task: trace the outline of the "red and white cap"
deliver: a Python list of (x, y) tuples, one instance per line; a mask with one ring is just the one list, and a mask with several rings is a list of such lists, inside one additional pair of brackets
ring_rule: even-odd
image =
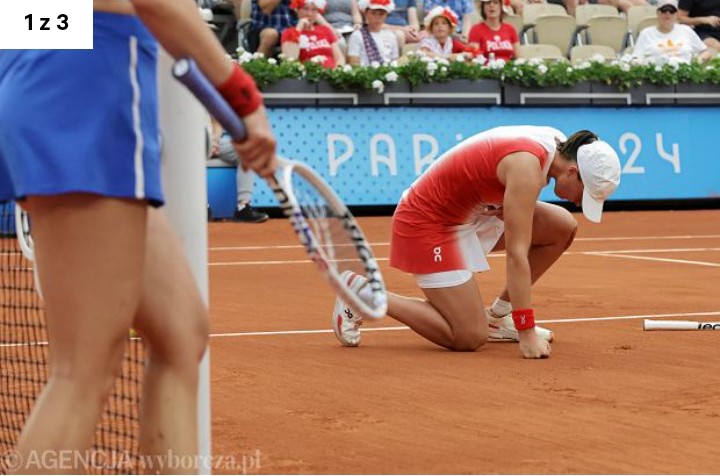
[(582, 201), (582, 212), (590, 222), (600, 223), (605, 200), (614, 193), (620, 183), (621, 171), (620, 161), (616, 152), (608, 143), (599, 140), (577, 148), (577, 160), (580, 176), (584, 186)]
[(303, 7), (307, 5), (313, 5), (317, 8), (320, 13), (324, 12), (327, 4), (326, 0), (292, 0), (290, 4), (290, 8), (294, 10), (298, 10)]
[(425, 28), (429, 30), (432, 23), (435, 18), (440, 17), (446, 18), (450, 23), (454, 30), (457, 26), (459, 21), (457, 16), (453, 10), (447, 7), (437, 6), (428, 11), (425, 16), (424, 21)]
[(383, 10), (389, 13), (395, 9), (395, 3), (391, 0), (358, 0), (358, 6), (361, 11), (365, 11), (369, 9)]

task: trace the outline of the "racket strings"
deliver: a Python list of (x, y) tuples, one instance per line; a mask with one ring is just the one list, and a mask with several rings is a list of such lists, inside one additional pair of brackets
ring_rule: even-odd
[(332, 205), (330, 201), (319, 189), (298, 173), (292, 173), (292, 187), (301, 210), (306, 221), (314, 234), (319, 251), (327, 260), (329, 265), (334, 267), (339, 274), (348, 270), (365, 276), (365, 270), (349, 231), (346, 229), (344, 217)]

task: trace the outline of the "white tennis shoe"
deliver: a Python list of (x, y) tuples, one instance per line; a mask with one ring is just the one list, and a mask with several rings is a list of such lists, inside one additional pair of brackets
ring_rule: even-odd
[[(333, 329), (337, 338), (343, 346), (352, 347), (356, 347), (360, 345), (361, 338), (360, 327), (362, 324), (362, 317), (354, 312), (340, 297), (336, 297), (332, 320)], [(340, 274), (342, 278), (353, 291), (357, 293), (367, 282), (365, 278), (351, 271), (347, 270)]]
[[(511, 313), (501, 317), (496, 316), (490, 309), (486, 309), (485, 311), (489, 326), (489, 332), (488, 341), (491, 342), (519, 342), (519, 335), (512, 318)], [(554, 333), (550, 330), (536, 325), (535, 328), (537, 335), (548, 342), (552, 342), (554, 338)]]

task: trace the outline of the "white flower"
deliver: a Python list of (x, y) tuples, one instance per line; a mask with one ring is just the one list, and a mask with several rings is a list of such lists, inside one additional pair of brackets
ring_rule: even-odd
[(253, 55), (250, 53), (246, 51), (244, 51), (239, 55), (238, 59), (238, 63), (242, 64), (247, 62), (253, 59)]
[(435, 70), (429, 70), (428, 72), (428, 76), (432, 76), (430, 77), (434, 76), (435, 72)]
[(662, 66), (658, 65), (656, 65), (654, 69), (657, 72), (661, 72), (662, 70)]
[(503, 69), (506, 63), (506, 61), (502, 59), (496, 59), (488, 62), (487, 67), (494, 70)]
[[(394, 60), (390, 62), (389, 65), (390, 66), (394, 68), (398, 67), (398, 62), (395, 60)], [(408, 52), (408, 56), (410, 55)]]
[(571, 73), (573, 72), (573, 68), (571, 67), (567, 67), (566, 70), (566, 72), (570, 74)]
[(448, 70), (446, 66), (442, 66), (440, 69), (440, 72), (443, 73), (447, 73), (447, 69)]
[(544, 61), (543, 59), (539, 58), (532, 58), (528, 60), (528, 64), (531, 65), (536, 66), (543, 65)]
[(543, 74), (547, 73), (548, 69), (548, 67), (544, 64), (540, 64), (538, 67), (538, 73)]
[(326, 57), (323, 55), (318, 55), (313, 57), (312, 57), (310, 61), (311, 61), (318, 64), (322, 64), (326, 61)]
[(438, 59), (437, 58), (437, 63), (444, 66), (448, 66), (450, 63), (447, 58), (442, 57)]
[(528, 61), (524, 58), (519, 58), (514, 61), (515, 66), (516, 65), (522, 65), (526, 63)]
[(277, 64), (277, 60), (274, 58), (269, 58), (268, 61), (269, 64), (273, 65)]
[(432, 73), (439, 68), (435, 62), (428, 62), (426, 67), (428, 72)]
[(676, 57), (670, 57), (668, 60), (668, 64), (674, 69), (678, 69), (681, 62), (686, 62)]
[(377, 90), (378, 94), (382, 94), (384, 90), (384, 84), (382, 81), (378, 80), (374, 80), (372, 83), (372, 88), (376, 90)]
[(256, 52), (252, 54), (252, 58), (255, 59), (261, 59), (265, 57), (266, 56), (262, 53), (260, 52)]
[(372, 61), (370, 64), (370, 67), (376, 69), (380, 67), (380, 63), (376, 61)]
[(456, 54), (453, 59), (457, 62), (464, 62), (466, 59), (466, 54), (462, 52)]
[(473, 59), (473, 62), (477, 64), (484, 65), (486, 61), (486, 57), (484, 55), (480, 54)]
[(591, 63), (589, 61), (585, 61), (575, 66), (576, 69), (581, 70), (587, 69), (591, 67)]
[(626, 63), (621, 63), (620, 65), (620, 69), (624, 72), (629, 72), (632, 66)]
[(345, 73), (350, 73), (352, 70), (352, 66), (348, 64), (344, 64), (342, 68), (342, 71)]
[(399, 76), (398, 75), (395, 71), (390, 71), (392, 72), (388, 72), (385, 76), (386, 81), (390, 82), (394, 82), (397, 81)]
[(605, 57), (604, 57), (600, 54), (595, 54), (590, 58), (590, 62), (603, 63), (605, 62)]
[(424, 54), (418, 53), (418, 56), (420, 56), (420, 61), (428, 63), (432, 63), (433, 61), (433, 59)]

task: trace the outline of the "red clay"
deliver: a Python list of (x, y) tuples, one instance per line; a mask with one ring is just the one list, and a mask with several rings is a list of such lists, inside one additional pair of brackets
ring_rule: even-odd
[[(248, 468), (249, 472), (274, 473), (711, 473), (720, 472), (720, 451), (717, 440), (720, 429), (720, 332), (643, 332), (641, 318), (547, 324), (556, 333), (552, 358), (541, 361), (522, 360), (516, 344), (487, 344), (475, 353), (453, 353), (437, 347), (408, 330), (365, 332), (361, 348), (342, 348), (331, 333), (215, 337), (211, 338), (213, 454), (243, 460), (260, 451), (259, 468)], [(580, 218), (579, 241), (535, 287), (534, 300), (538, 320), (720, 311), (720, 211), (690, 212), (607, 213), (602, 226), (594, 226)], [(218, 263), (304, 260), (301, 250), (266, 249), (210, 251), (212, 332), (241, 333), (260, 331), (328, 330), (334, 297), (312, 264), (239, 264), (222, 266)], [(275, 219), (263, 225), (211, 224), (210, 247), (272, 246), (296, 244), (289, 223)], [(491, 258), (492, 271), (476, 277), (487, 303), (496, 296), (504, 281), (504, 257)], [(412, 277), (388, 268), (380, 261), (389, 287), (393, 292), (422, 297)], [(389, 242), (389, 217), (360, 219), (372, 242)], [(637, 258), (586, 255), (582, 251), (657, 250), (661, 251), (624, 253)], [(387, 245), (374, 245), (377, 257), (388, 257)], [(400, 325), (388, 318), (365, 327)], [(215, 472), (236, 472), (241, 469), (216, 468)], [(720, 321), (720, 314), (699, 319)], [(648, 237), (643, 239), (608, 239), (621, 237)], [(682, 261), (643, 260), (647, 257)], [(680, 234), (694, 237), (666, 239)]]

